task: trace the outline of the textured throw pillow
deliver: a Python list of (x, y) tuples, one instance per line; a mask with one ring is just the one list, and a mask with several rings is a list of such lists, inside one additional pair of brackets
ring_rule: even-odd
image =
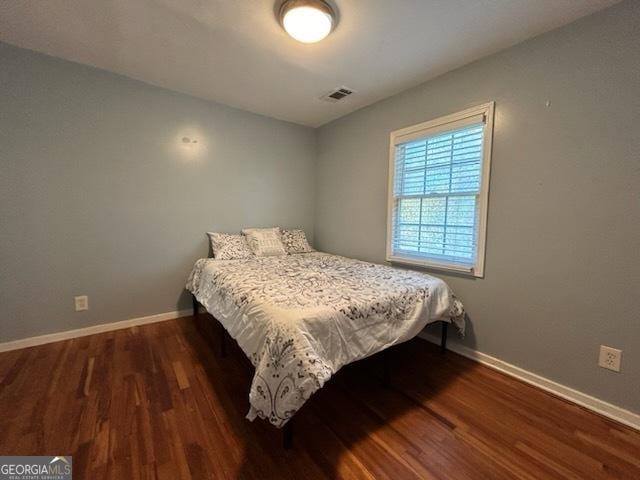
[(235, 234), (229, 234), (210, 232), (206, 232), (210, 239), (211, 246), (215, 259), (225, 260), (245, 258), (254, 256), (252, 251), (247, 242), (247, 238), (243, 235)]
[(299, 229), (287, 230), (283, 229), (281, 233), (282, 242), (288, 254), (293, 254), (313, 252), (313, 248), (309, 244), (304, 231)]
[(284, 255), (287, 253), (282, 242), (279, 227), (273, 228), (257, 228), (245, 229), (241, 232), (246, 236), (249, 246), (255, 255), (259, 257), (269, 256)]

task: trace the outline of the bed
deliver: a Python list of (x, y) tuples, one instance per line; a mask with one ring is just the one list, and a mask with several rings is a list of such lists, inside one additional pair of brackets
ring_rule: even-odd
[(319, 252), (291, 255), (256, 257), (232, 260), (201, 259), (197, 261), (189, 277), (186, 287), (193, 295), (195, 312), (200, 303), (217, 320), (238, 344), (254, 365), (255, 373), (250, 390), (248, 419), (263, 418), (277, 427), (285, 427), (285, 447), (291, 444), (290, 420), (309, 398), (319, 389), (344, 365), (367, 357), (415, 337), (429, 322), (443, 322), (443, 344), (446, 339), (446, 326), (451, 323), (464, 335), (464, 308), (444, 281), (424, 273), (375, 264)]

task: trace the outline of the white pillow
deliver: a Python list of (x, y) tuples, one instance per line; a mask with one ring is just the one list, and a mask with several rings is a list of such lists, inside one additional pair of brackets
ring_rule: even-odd
[(286, 255), (287, 253), (281, 239), (280, 229), (276, 227), (274, 228), (257, 228), (243, 229), (242, 233), (246, 235), (249, 246), (254, 254), (259, 257), (269, 256)]
[(214, 258), (222, 260), (226, 260), (253, 257), (254, 255), (247, 242), (247, 238), (243, 235), (237, 234), (230, 234), (211, 232), (206, 232), (209, 237)]

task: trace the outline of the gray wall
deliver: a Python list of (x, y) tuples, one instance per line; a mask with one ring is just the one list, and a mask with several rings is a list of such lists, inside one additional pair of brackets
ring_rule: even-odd
[[(194, 259), (207, 255), (206, 230), (237, 232), (245, 226), (301, 226), (311, 235), (313, 226), (315, 131), (174, 93), (99, 70), (0, 44), (0, 342), (185, 308), (191, 304), (182, 291)], [(90, 311), (74, 313), (73, 295), (89, 294)], [(189, 150), (179, 140), (184, 134), (199, 140)]]
[[(316, 240), (320, 249), (376, 262), (384, 262), (389, 132), (495, 99), (496, 112), (485, 279), (474, 279), (442, 275), (465, 302), (472, 323), (466, 345), (634, 411), (640, 411), (640, 109), (640, 2), (626, 2), (467, 66), (326, 125), (319, 130), (316, 202)], [(622, 374), (596, 367), (600, 343), (623, 349)]]

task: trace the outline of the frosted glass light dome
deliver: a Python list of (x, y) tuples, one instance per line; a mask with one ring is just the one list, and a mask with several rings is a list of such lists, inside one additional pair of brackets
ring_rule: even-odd
[(283, 27), (288, 34), (295, 39), (303, 43), (315, 43), (323, 39), (331, 32), (334, 22), (334, 17), (332, 9), (324, 2), (320, 0), (289, 0), (282, 5), (281, 10), (281, 20)]

